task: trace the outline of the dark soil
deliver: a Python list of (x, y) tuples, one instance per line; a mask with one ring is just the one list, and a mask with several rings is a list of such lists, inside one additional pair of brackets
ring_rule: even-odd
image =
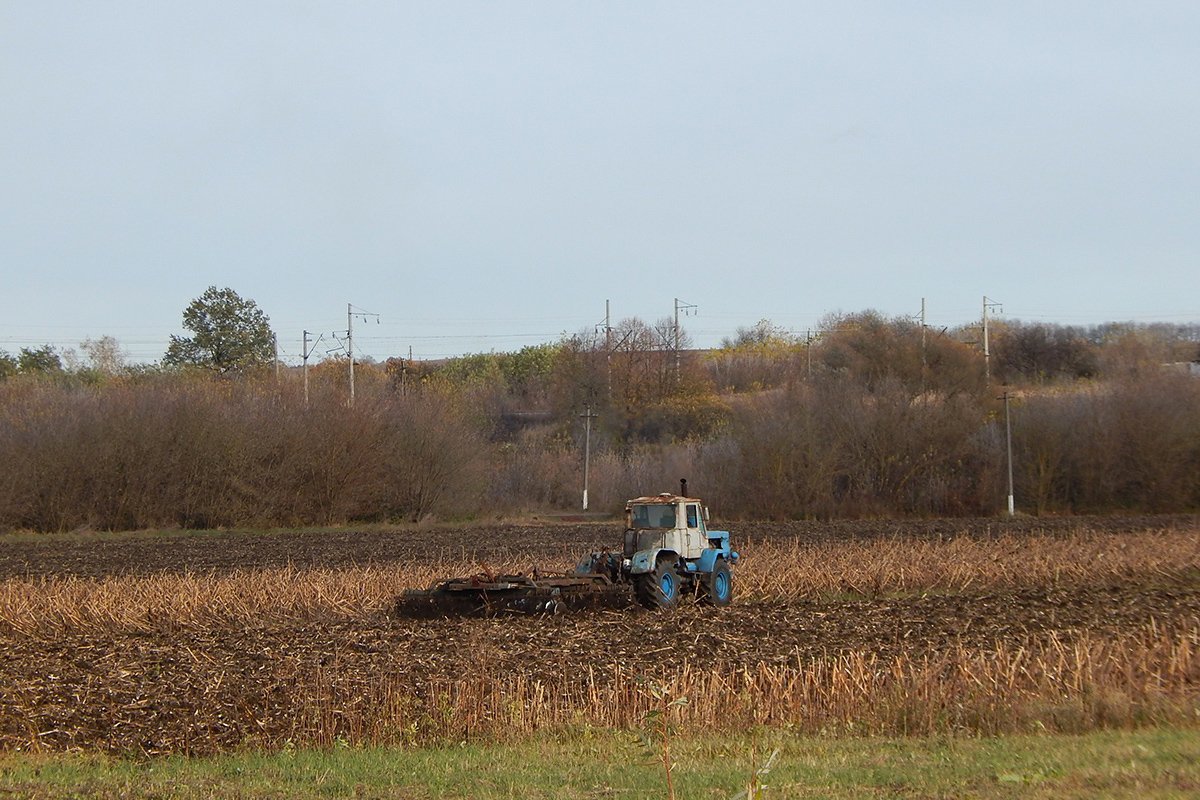
[[(101, 750), (124, 753), (211, 752), (258, 739), (268, 741), (303, 715), (318, 713), (296, 698), (295, 687), (324, 679), (350, 704), (368, 701), (381, 680), (399, 681), (419, 694), (437, 683), (480, 672), (562, 684), (589, 671), (600, 678), (619, 666), (625, 674), (668, 675), (684, 666), (729, 670), (759, 664), (794, 664), (847, 651), (919, 657), (959, 645), (982, 650), (1052, 632), (1065, 642), (1084, 634), (1118, 634), (1149, 624), (1193, 624), (1200, 616), (1200, 577), (1174, 576), (1103, 586), (1056, 586), (974, 594), (734, 605), (721, 611), (690, 604), (670, 613), (600, 611), (556, 616), (417, 620), (397, 618), (382, 598), (380, 610), (360, 619), (201, 628), (168, 628), (147, 634), (0, 635), (0, 747)], [(409, 529), (396, 531), (196, 535), (0, 541), (0, 575), (103, 575), (126, 573), (204, 571), (275, 566), (330, 567), (446, 558), (527, 555), (532, 560), (606, 546), (615, 533), (612, 525), (571, 525)], [(1006, 532), (1064, 532), (1083, 528), (1119, 531), (1197, 527), (1197, 516), (1080, 519), (756, 524), (731, 525), (739, 538), (829, 540), (851, 537), (914, 537), (991, 536)]]
[[(620, 522), (532, 525), (489, 525), (412, 527), (392, 530), (348, 530), (248, 533), (242, 532), (211, 532), (191, 534), (131, 534), (118, 536), (26, 537), (0, 539), (0, 579), (16, 576), (69, 575), (91, 577), (162, 572), (206, 572), (268, 567), (331, 568), (443, 559), (498, 560), (518, 554), (534, 559), (545, 557), (573, 559), (584, 552), (618, 547)], [(1200, 527), (1200, 515), (1146, 515), (1136, 516), (946, 519), (891, 521), (884, 520), (714, 523), (711, 527), (732, 530), (735, 542), (788, 539), (814, 542), (903, 537), (941, 539), (963, 536), (982, 538), (1011, 534), (1053, 534), (1084, 530), (1116, 532)]]

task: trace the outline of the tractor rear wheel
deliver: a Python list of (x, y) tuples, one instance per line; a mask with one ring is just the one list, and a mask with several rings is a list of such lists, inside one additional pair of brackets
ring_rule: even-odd
[(639, 603), (649, 609), (653, 610), (673, 608), (678, 605), (680, 597), (680, 577), (676, 571), (674, 560), (668, 556), (661, 556), (657, 561), (655, 569), (649, 573), (637, 576), (635, 587), (635, 592)]
[(713, 571), (703, 580), (704, 591), (702, 597), (703, 602), (714, 606), (721, 607), (729, 605), (732, 598), (732, 573), (727, 563), (722, 557), (715, 560)]

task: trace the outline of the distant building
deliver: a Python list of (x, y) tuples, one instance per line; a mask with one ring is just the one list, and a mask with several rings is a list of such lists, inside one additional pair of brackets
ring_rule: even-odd
[(1163, 364), (1165, 370), (1191, 375), (1193, 377), (1200, 377), (1200, 361), (1194, 361), (1192, 362), (1175, 362)]

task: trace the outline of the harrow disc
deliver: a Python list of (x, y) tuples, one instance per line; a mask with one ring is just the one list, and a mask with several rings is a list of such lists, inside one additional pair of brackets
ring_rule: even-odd
[(606, 576), (597, 574), (572, 575), (492, 575), (487, 573), (464, 578), (456, 578), (437, 583), (425, 590), (405, 590), (395, 603), (395, 612), (398, 616), (413, 618), (434, 618), (446, 616), (494, 616), (506, 614), (556, 614), (571, 610), (622, 609), (636, 605), (630, 586), (612, 583)]

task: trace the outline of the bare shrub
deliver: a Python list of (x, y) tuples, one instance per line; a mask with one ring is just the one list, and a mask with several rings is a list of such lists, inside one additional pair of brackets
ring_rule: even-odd
[(5, 471), (0, 510), (0, 527), (35, 531), (169, 527), (197, 528), (346, 522), (352, 519), (419, 518), (435, 513), (456, 514), (479, 507), (484, 445), (447, 399), (428, 392), (406, 397), (383, 393), (347, 408), (342, 395), (318, 389), (307, 411), (297, 387), (256, 380), (235, 381), (194, 376), (112, 388), (5, 386), (0, 399), (0, 459), (14, 468)]
[(738, 406), (734, 423), (723, 442), (706, 449), (705, 472), (721, 477), (719, 491), (726, 513), (764, 518), (862, 516), (912, 513), (927, 514), (976, 513), (990, 502), (996, 471), (995, 457), (980, 446), (981, 411), (967, 398), (913, 398), (902, 386), (884, 381), (871, 393), (852, 381), (823, 380), (789, 390), (773, 392)]
[(387, 415), (388, 457), (384, 462), (382, 514), (385, 518), (404, 518), (416, 521), (435, 514), (454, 516), (476, 511), (480, 506), (485, 487), (485, 442), (468, 424), (452, 403), (435, 394), (396, 397), (383, 409)]
[(488, 509), (498, 511), (533, 511), (547, 509), (578, 508), (581, 500), (583, 455), (581, 449), (576, 449), (566, 442), (552, 438), (548, 441), (545, 429), (527, 431), (515, 441), (499, 444), (494, 457), (495, 466), (491, 473)]
[(615, 513), (621, 510), (625, 501), (635, 497), (663, 492), (679, 492), (681, 479), (687, 478), (689, 495), (705, 497), (711, 505), (716, 498), (707, 493), (713, 490), (700, 464), (703, 446), (694, 444), (676, 444), (658, 447), (645, 446), (632, 448), (622, 453), (608, 452), (597, 459), (592, 468), (592, 484), (595, 488), (597, 507), (610, 509)]
[[(583, 486), (583, 445), (561, 442), (546, 443), (537, 437), (526, 437), (515, 442), (500, 445), (492, 478), (491, 509), (512, 511), (580, 510)], [(650, 493), (678, 490), (680, 478), (688, 478), (692, 494), (712, 487), (705, 483), (699, 455), (705, 447), (697, 444), (641, 445), (619, 452), (609, 449), (591, 452), (589, 472), (589, 510), (619, 514), (626, 500)]]
[(1089, 390), (1078, 390), (1028, 398), (1014, 405), (1013, 430), (1018, 496), (1030, 497), (1037, 511), (1172, 510), (1196, 508), (1200, 503), (1200, 383), (1190, 378), (1157, 372), (1149, 377), (1114, 382)]
[(1119, 383), (1107, 398), (1111, 404), (1112, 421), (1118, 434), (1118, 462), (1124, 467), (1122, 484), (1118, 490), (1117, 500), (1120, 504), (1152, 511), (1181, 508), (1195, 508), (1200, 502), (1200, 384), (1192, 378), (1160, 373), (1148, 379)]
[(1087, 445), (1086, 438), (1092, 432), (1091, 417), (1094, 410), (1094, 400), (1081, 393), (1066, 395), (1043, 395), (1013, 402), (1010, 412), (1014, 419), (1014, 480), (1024, 504), (1031, 504), (1036, 513), (1069, 511), (1078, 498), (1073, 491), (1070, 466), (1077, 460), (1081, 445), (1089, 456), (1096, 455), (1094, 446)]
[(1062, 378), (1081, 378), (1094, 376), (1098, 370), (1098, 358), (1095, 348), (1086, 341), (1083, 331), (1070, 327), (1012, 321), (998, 326), (993, 337), (996, 375), (1007, 382), (1022, 380), (1039, 382)]

